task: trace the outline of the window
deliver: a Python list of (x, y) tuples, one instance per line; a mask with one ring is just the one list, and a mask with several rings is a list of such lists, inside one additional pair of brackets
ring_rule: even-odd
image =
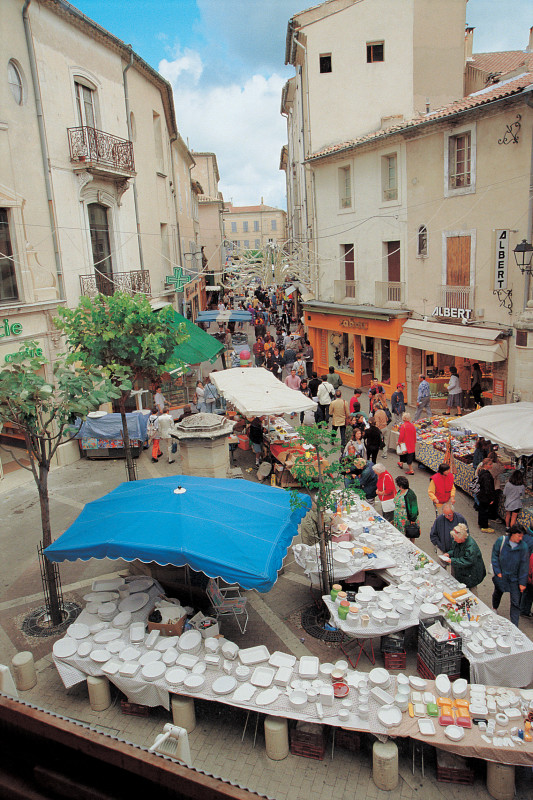
[(248, 232), (248, 228), (249, 224), (248, 221), (243, 221), (243, 232)]
[(320, 73), (332, 73), (332, 60), (331, 53), (328, 54), (324, 54), (319, 56), (319, 63)]
[(276, 219), (272, 219), (271, 222), (271, 230), (273, 231), (277, 230), (277, 221)]
[(109, 224), (108, 219), (108, 208), (98, 203), (90, 203), (88, 207), (89, 226), (93, 259), (96, 275), (96, 282), (99, 293), (109, 295), (114, 293), (114, 284), (107, 276), (111, 277), (113, 273), (113, 267), (111, 253)]
[(417, 244), (417, 257), (427, 257), (428, 253), (428, 237), (427, 228), (424, 224), (418, 227)]
[(94, 97), (95, 93), (94, 90), (87, 86), (75, 81), (75, 92), (77, 109), (79, 125), (96, 128), (96, 119)]
[(250, 244), (249, 240), (244, 240), (244, 248), (249, 250)]
[(17, 105), (22, 105), (24, 100), (24, 86), (21, 71), (17, 64), (12, 59), (8, 63), (8, 81), (11, 92)]
[(445, 270), (443, 283), (446, 287), (443, 293), (442, 305), (449, 308), (472, 309), (473, 293), (471, 289), (471, 275), (473, 275), (473, 239), (472, 235), (455, 234), (445, 235), (446, 251), (446, 260), (443, 266)]
[(366, 47), (367, 51), (367, 63), (384, 62), (384, 41), (379, 42), (371, 42), (367, 43)]
[(387, 281), (390, 283), (396, 283), (400, 282), (401, 278), (400, 242), (396, 240), (394, 241), (390, 241), (386, 243), (387, 249)]
[(259, 231), (259, 221), (255, 220), (253, 224), (254, 233)]
[(384, 202), (398, 199), (397, 165), (397, 154), (393, 154), (382, 157), (382, 188), (383, 186), (382, 197)]
[(233, 233), (237, 232), (237, 224), (235, 221), (231, 221), (231, 232)]
[(160, 115), (153, 111), (153, 131), (155, 151), (158, 169), (158, 171), (163, 171), (163, 151), (162, 134), (161, 119)]
[(16, 280), (15, 263), (13, 257), (13, 253), (9, 228), (8, 210), (5, 208), (0, 208), (0, 302), (17, 301), (19, 297)]
[(351, 167), (349, 166), (339, 168), (338, 172), (339, 194), (339, 207), (342, 209), (351, 208), (352, 204), (351, 193)]
[[(354, 260), (354, 246), (353, 242), (348, 244), (341, 244), (341, 256), (343, 261), (344, 271), (344, 277), (345, 281), (354, 281), (355, 277)], [(348, 290), (346, 290), (346, 296), (353, 296), (348, 294)]]
[(168, 230), (168, 225), (165, 223), (160, 223), (160, 230), (161, 252), (161, 262), (163, 269), (168, 269), (170, 260), (170, 248)]
[(254, 246), (256, 250), (260, 249), (260, 239), (255, 239), (254, 244)]
[(136, 133), (137, 135), (135, 118), (133, 112), (130, 112), (130, 130), (131, 140), (134, 141), (136, 140)]
[(449, 162), (449, 189), (455, 189), (470, 186), (471, 180), (471, 135), (469, 131), (455, 136), (451, 136), (448, 143), (449, 151), (448, 164)]
[(523, 347), (528, 347), (528, 330), (516, 330), (516, 346)]

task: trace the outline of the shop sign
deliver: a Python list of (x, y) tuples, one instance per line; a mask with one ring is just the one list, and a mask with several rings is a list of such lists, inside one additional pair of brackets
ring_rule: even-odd
[[(42, 357), (43, 355), (43, 351), (41, 347), (33, 347), (25, 346), (23, 353), (25, 358)], [(5, 363), (9, 363), (13, 361), (14, 357), (20, 351), (17, 351), (13, 353), (7, 353), (4, 358)]]
[(437, 317), (441, 317), (453, 319), (461, 319), (470, 320), (472, 317), (472, 310), (468, 309), (441, 307), (438, 306), (433, 309), (432, 316)]
[(494, 290), (496, 291), (508, 288), (507, 287), (508, 258), (509, 252), (509, 230), (496, 230), (496, 257), (494, 283)]
[(352, 318), (345, 318), (340, 320), (340, 326), (347, 328), (353, 328), (361, 330), (367, 330), (369, 326), (368, 322), (363, 321)]
[(505, 383), (503, 379), (496, 379), (496, 377), (493, 381), (493, 396), (504, 397), (505, 395)]
[(0, 327), (0, 339), (7, 337), (11, 335), (20, 335), (23, 331), (23, 327), (21, 323), (17, 322), (10, 323), (8, 318), (4, 318)]

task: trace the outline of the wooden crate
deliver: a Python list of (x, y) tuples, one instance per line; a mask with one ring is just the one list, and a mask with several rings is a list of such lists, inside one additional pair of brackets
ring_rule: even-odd
[(406, 651), (398, 653), (394, 653), (384, 652), (382, 653), (384, 660), (384, 665), (387, 670), (402, 670), (406, 668)]
[(310, 723), (299, 721), (294, 728), (290, 729), (290, 749), (292, 754), (299, 755), (308, 758), (319, 760), (323, 760), (326, 747), (326, 739), (323, 726), (316, 723)]
[(150, 707), (145, 706), (122, 699), (121, 698), (120, 704), (122, 713), (137, 716), (146, 717), (150, 715), (151, 711)]
[(342, 747), (351, 751), (352, 752), (357, 752), (360, 750), (361, 740), (360, 734), (354, 731), (348, 730), (339, 727), (335, 729), (335, 747)]
[(468, 760), (453, 753), (436, 748), (436, 770), (437, 780), (443, 782), (470, 785), (474, 784), (474, 771), (468, 764)]

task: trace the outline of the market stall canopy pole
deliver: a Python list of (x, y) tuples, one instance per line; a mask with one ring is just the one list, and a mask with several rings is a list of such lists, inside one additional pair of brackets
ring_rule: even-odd
[(218, 390), (228, 402), (232, 403), (239, 412), (248, 417), (271, 415), (280, 415), (317, 409), (317, 404), (302, 393), (290, 388), (278, 380), (274, 375), (264, 368), (234, 368), (228, 370), (211, 373), (210, 377)]
[(533, 455), (533, 402), (522, 402), (518, 403), (486, 406), (474, 412), (453, 420), (453, 426), (464, 430), (473, 432), (498, 445), (517, 456), (528, 456)]
[[(297, 532), (297, 526), (311, 505), (310, 497), (299, 495), (303, 508), (294, 510), (291, 506), (291, 495), (284, 490), (243, 480), (216, 479), (177, 475), (172, 477), (124, 483), (100, 499), (87, 504), (77, 520), (51, 545), (44, 551), (47, 558), (54, 562), (110, 558), (181, 567), (186, 565), (213, 578), (221, 577), (227, 583), (238, 583), (242, 588), (268, 592), (274, 584), (288, 548)], [(176, 494), (178, 485), (187, 491)]]

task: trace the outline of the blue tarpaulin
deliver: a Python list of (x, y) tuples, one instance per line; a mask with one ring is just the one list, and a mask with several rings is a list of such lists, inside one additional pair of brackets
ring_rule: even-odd
[[(311, 505), (310, 497), (299, 495), (306, 508), (291, 510), (290, 494), (283, 489), (257, 484), (245, 480), (217, 479), (178, 475), (170, 477), (124, 483), (105, 496), (88, 504), (71, 527), (44, 551), (49, 560), (55, 562), (110, 558), (178, 566), (186, 565), (213, 578), (219, 577), (229, 584), (238, 583), (242, 588), (268, 592), (274, 584), (288, 548), (297, 532), (297, 526)], [(178, 495), (173, 491), (180, 485), (186, 492)]]
[(229, 309), (224, 311), (217, 310), (209, 311), (199, 311), (196, 317), (196, 322), (213, 322), (226, 323), (231, 321), (240, 322), (251, 322), (252, 318), (251, 312), (244, 310), (239, 310)]
[[(88, 416), (82, 424), (75, 438), (80, 439), (85, 438), (110, 439), (118, 439), (122, 440), (123, 435), (122, 426), (122, 419), (120, 413), (111, 413), (104, 416), (92, 418)], [(147, 427), (149, 414), (144, 414), (141, 412), (132, 412), (126, 414), (127, 426), (130, 439), (144, 441), (147, 437)]]

